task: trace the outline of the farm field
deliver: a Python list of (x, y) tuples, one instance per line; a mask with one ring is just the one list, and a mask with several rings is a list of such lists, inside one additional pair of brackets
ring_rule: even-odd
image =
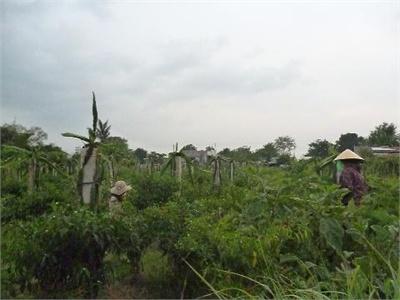
[(99, 0), (1, 0), (0, 120), (0, 299), (206, 299), (351, 300), (400, 299), (400, 155), (399, 40), (400, 0), (354, 1), (332, 0), (319, 1)]
[[(352, 200), (347, 208), (340, 203), (347, 191), (333, 183), (330, 167), (320, 169), (323, 158), (304, 160), (290, 159), (283, 167), (262, 165), (252, 162), (230, 162), (216, 158), (207, 165), (187, 164), (177, 165), (184, 160), (177, 150), (157, 168), (149, 163), (142, 167), (113, 139), (96, 145), (96, 153), (105, 159), (97, 161), (97, 184), (88, 204), (82, 203), (79, 194), (79, 178), (83, 177), (78, 156), (69, 157), (55, 146), (40, 146), (22, 151), (20, 147), (2, 144), (1, 212), (1, 298), (213, 298), (342, 299), (399, 299), (399, 157), (383, 158), (370, 156), (365, 160), (364, 174), (370, 190), (357, 208)], [(109, 189), (113, 181), (123, 179), (133, 187), (124, 200), (120, 211), (111, 214), (108, 208)], [(32, 160), (36, 166), (32, 172)]]

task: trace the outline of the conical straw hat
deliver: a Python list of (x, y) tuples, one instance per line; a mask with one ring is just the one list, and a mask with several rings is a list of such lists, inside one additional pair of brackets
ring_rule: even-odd
[(359, 160), (364, 161), (364, 159), (349, 149), (346, 149), (335, 158), (334, 161), (339, 160)]
[(113, 194), (117, 195), (121, 195), (126, 192), (132, 189), (132, 187), (126, 184), (125, 181), (117, 181), (114, 186), (114, 187), (111, 188), (110, 192)]

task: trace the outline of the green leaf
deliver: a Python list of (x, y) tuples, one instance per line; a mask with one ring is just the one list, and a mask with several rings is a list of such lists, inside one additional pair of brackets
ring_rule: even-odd
[(66, 137), (70, 137), (79, 139), (85, 142), (89, 143), (91, 142), (90, 139), (80, 135), (71, 133), (62, 133), (62, 136)]
[(2, 145), (1, 149), (3, 150), (1, 151), (7, 151), (11, 152), (24, 154), (31, 155), (32, 153), (32, 151), (22, 148), (16, 146), (8, 145)]
[(290, 254), (283, 254), (285, 255), (280, 255), (280, 263), (295, 262), (299, 260), (299, 259), (296, 255)]
[(41, 156), (37, 159), (40, 161), (46, 164), (55, 170), (60, 174), (64, 176), (67, 176), (67, 174), (59, 168), (53, 163), (43, 156)]
[(93, 96), (92, 109), (93, 121), (93, 125), (92, 129), (95, 134), (97, 128), (98, 114), (97, 108), (95, 94), (93, 90), (92, 94)]
[(169, 167), (170, 167), (173, 162), (174, 158), (175, 159), (174, 155), (173, 157), (171, 157), (163, 167), (161, 170), (161, 174), (164, 174), (165, 172), (168, 168)]
[(338, 155), (335, 154), (333, 155), (332, 155), (328, 157), (323, 160), (322, 161), (318, 167), (320, 168), (318, 169), (321, 169), (333, 162), (335, 157)]
[(321, 219), (320, 220), (320, 224), (319, 229), (321, 236), (323, 236), (327, 243), (334, 249), (338, 251), (342, 251), (343, 241), (344, 231), (341, 225), (336, 219), (330, 218), (323, 218)]

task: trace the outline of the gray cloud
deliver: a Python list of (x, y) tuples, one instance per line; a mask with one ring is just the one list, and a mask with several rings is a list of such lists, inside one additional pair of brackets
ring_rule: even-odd
[[(391, 6), (361, 7), (289, 5), (168, 5), (127, 2), (75, 1), (3, 1), (2, 38), (2, 117), (9, 122), (14, 116), (23, 123), (42, 126), (49, 134), (50, 139), (71, 150), (74, 145), (59, 135), (64, 131), (83, 132), (90, 123), (90, 91), (96, 90), (101, 118), (110, 119), (114, 134), (125, 135), (133, 147), (141, 146), (164, 151), (169, 150), (170, 144), (178, 140), (202, 144), (223, 143), (227, 146), (245, 144), (256, 146), (281, 135), (288, 134), (299, 138), (301, 148), (306, 148), (308, 141), (326, 136), (334, 137), (346, 130), (368, 133), (379, 121), (396, 121), (398, 116), (391, 107), (398, 107), (395, 59), (397, 55), (392, 27), (400, 12), (393, 13)], [(353, 116), (361, 111), (362, 115), (355, 120)]]

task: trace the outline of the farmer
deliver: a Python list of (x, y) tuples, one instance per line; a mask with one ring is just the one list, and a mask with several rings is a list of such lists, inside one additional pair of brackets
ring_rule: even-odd
[(335, 158), (335, 161), (339, 161), (343, 162), (344, 166), (343, 170), (340, 175), (339, 182), (342, 188), (346, 188), (351, 191), (343, 197), (342, 202), (346, 207), (352, 197), (353, 198), (356, 206), (360, 205), (362, 197), (367, 191), (367, 187), (363, 177), (361, 173), (361, 163), (365, 160), (352, 151), (348, 149), (346, 149)]
[(111, 196), (109, 200), (109, 208), (111, 213), (114, 213), (118, 211), (121, 211), (121, 207), (123, 199), (127, 192), (132, 189), (132, 187), (126, 184), (125, 181), (117, 181), (111, 189), (110, 192), (111, 192)]

